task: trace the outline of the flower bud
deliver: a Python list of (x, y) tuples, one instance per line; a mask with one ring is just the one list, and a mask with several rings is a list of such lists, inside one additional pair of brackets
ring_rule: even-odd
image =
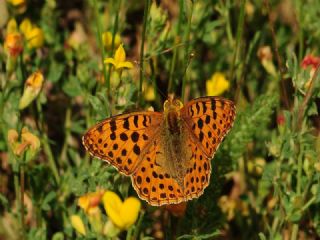
[(19, 109), (21, 110), (27, 107), (39, 94), (42, 87), (44, 78), (43, 77), (42, 73), (40, 71), (36, 71), (36, 72), (29, 76), (29, 77), (26, 81), (24, 91), (19, 103)]

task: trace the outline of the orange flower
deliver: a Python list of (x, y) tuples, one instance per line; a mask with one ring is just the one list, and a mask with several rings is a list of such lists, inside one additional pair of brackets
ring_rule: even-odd
[(99, 190), (99, 191), (88, 193), (80, 197), (78, 201), (78, 206), (79, 206), (87, 213), (89, 212), (91, 208), (94, 208), (98, 206), (101, 201), (102, 197), (104, 193), (104, 190)]
[(7, 50), (8, 55), (12, 57), (16, 57), (22, 52), (23, 48), (23, 38), (21, 34), (17, 32), (13, 32), (8, 34), (7, 34), (4, 45), (6, 52)]

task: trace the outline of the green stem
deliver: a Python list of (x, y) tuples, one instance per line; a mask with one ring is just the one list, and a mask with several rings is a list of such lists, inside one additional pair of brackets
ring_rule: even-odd
[(102, 25), (101, 23), (99, 11), (97, 1), (95, 0), (93, 0), (93, 5), (95, 14), (95, 18), (97, 30), (97, 36), (99, 47), (101, 51), (101, 60), (103, 67), (103, 71), (104, 79), (106, 79), (107, 93), (109, 96), (110, 94), (110, 78), (108, 74), (107, 76), (107, 72), (106, 67), (104, 63), (104, 58), (105, 60), (106, 55), (103, 43), (102, 36)]
[(298, 165), (297, 180), (297, 194), (300, 195), (301, 195), (301, 186), (302, 174), (303, 162), (302, 149), (299, 150), (298, 161)]
[[(144, 217), (144, 211), (141, 211), (141, 213), (138, 220), (135, 228), (133, 233), (127, 234), (127, 238), (126, 239), (128, 240), (131, 239), (129, 240), (134, 239), (138, 239), (138, 235), (140, 227), (141, 227), (142, 221)], [(131, 236), (132, 234), (132, 238)]]
[(65, 136), (63, 145), (58, 162), (61, 166), (62, 162), (64, 162), (68, 163), (68, 161), (66, 161), (66, 156), (67, 152), (68, 142), (69, 139), (71, 134), (71, 129), (70, 131), (71, 125), (71, 108), (69, 105), (66, 111), (65, 122)]
[(51, 148), (48, 141), (48, 138), (45, 132), (44, 127), (44, 120), (43, 113), (40, 101), (38, 99), (36, 102), (37, 111), (39, 115), (38, 125), (40, 129), (39, 130), (42, 134), (42, 141), (44, 148), (44, 150), (48, 158), (50, 167), (54, 175), (55, 179), (57, 183), (60, 181), (60, 177), (59, 176), (58, 171), (53, 155)]
[(298, 224), (294, 224), (292, 228), (292, 232), (290, 240), (296, 240), (298, 236), (299, 227)]
[(226, 2), (226, 6), (225, 10), (226, 8), (225, 12), (226, 11), (225, 15), (226, 19), (226, 31), (228, 40), (232, 48), (233, 46), (234, 48), (234, 41), (232, 32), (231, 28), (231, 24), (229, 11), (230, 5), (230, 1), (229, 0)]
[(148, 16), (149, 12), (150, 0), (145, 0), (144, 14), (143, 21), (143, 26), (141, 39), (140, 54), (140, 74), (139, 87), (139, 91), (138, 96), (139, 94), (139, 98), (140, 104), (142, 101), (142, 87), (143, 83), (144, 65), (144, 48), (145, 38), (147, 26)]
[[(171, 62), (169, 79), (168, 86), (168, 93), (170, 94), (173, 90), (173, 80), (175, 73), (176, 62), (177, 58), (178, 48), (174, 48), (173, 53), (172, 61)], [(180, 38), (181, 26), (183, 19), (184, 0), (179, 0), (179, 11), (180, 9), (179, 15), (177, 29), (176, 35), (174, 43), (175, 46), (179, 44), (181, 40)]]
[(304, 34), (302, 24), (302, 18), (303, 20), (302, 11), (302, 2), (300, 0), (296, 0), (297, 4), (296, 11), (297, 9), (297, 14), (299, 29), (298, 38), (299, 36), (299, 62), (301, 61), (303, 57), (304, 47)]
[(230, 80), (231, 82), (232, 80), (233, 82), (235, 69), (238, 62), (239, 54), (242, 40), (243, 28), (244, 24), (245, 8), (246, 0), (242, 0), (241, 2), (239, 19), (238, 22), (236, 39), (236, 43), (235, 50), (231, 67)]
[[(112, 33), (111, 51), (111, 55), (113, 55), (114, 51), (115, 37), (118, 30), (119, 16), (121, 4), (121, 0), (117, 0), (119, 1), (115, 1), (118, 3), (117, 8), (115, 11), (116, 13), (113, 26)], [(107, 85), (109, 89), (110, 86), (110, 82), (112, 67), (110, 64), (108, 68)]]
[(25, 215), (24, 206), (24, 188), (25, 184), (24, 169), (24, 163), (20, 164), (20, 206), (21, 230), (21, 235), (23, 240), (26, 239), (25, 234), (25, 226), (24, 213)]
[[(16, 199), (18, 203), (18, 206), (21, 207), (21, 200), (20, 193), (21, 195), (19, 181), (19, 176), (17, 171), (15, 171), (14, 174), (14, 186)], [(20, 215), (19, 220), (20, 227), (21, 229), (23, 228), (22, 225), (23, 225), (22, 221), (22, 217)], [(15, 160), (16, 162), (16, 159)]]
[(48, 139), (46, 135), (43, 135), (42, 141), (44, 149), (44, 151), (47, 156), (49, 161), (49, 165), (53, 173), (55, 179), (58, 184), (60, 181), (60, 177), (58, 171), (51, 148), (49, 144)]
[[(189, 63), (189, 54), (190, 38), (190, 34), (192, 19), (194, 5), (192, 0), (191, 1), (191, 7), (190, 12), (188, 15), (188, 23), (185, 37), (184, 41), (186, 45), (185, 48), (185, 55), (184, 60), (185, 72), (186, 74), (187, 70)], [(185, 93), (185, 89), (187, 77), (185, 73), (184, 75), (183, 73), (182, 80), (182, 90), (181, 97), (182, 101), (184, 101)]]

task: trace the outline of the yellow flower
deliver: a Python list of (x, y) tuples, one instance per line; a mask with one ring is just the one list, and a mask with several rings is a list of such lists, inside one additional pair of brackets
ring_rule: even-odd
[(25, 86), (24, 91), (19, 103), (19, 109), (21, 110), (27, 107), (39, 94), (43, 84), (44, 78), (41, 72), (39, 71), (37, 71), (28, 77), (28, 78), (25, 83)]
[(95, 192), (89, 193), (88, 193), (80, 197), (78, 201), (78, 206), (80, 206), (87, 214), (90, 209), (95, 207), (98, 206), (102, 198), (104, 191), (105, 190), (100, 190)]
[(4, 47), (7, 53), (10, 57), (16, 57), (22, 52), (23, 48), (23, 39), (21, 34), (17, 32), (14, 32), (7, 34), (4, 45)]
[(145, 100), (150, 101), (156, 100), (155, 99), (155, 94), (153, 86), (151, 85), (144, 84), (144, 96)]
[(27, 3), (26, 5), (26, 0), (8, 0), (9, 3), (14, 6), (14, 7), (17, 11), (17, 12), (21, 14), (25, 12), (26, 11)]
[(27, 43), (29, 48), (39, 48), (43, 46), (44, 40), (44, 35), (42, 29), (37, 27), (33, 27), (32, 29), (26, 36)]
[(7, 34), (17, 32), (17, 23), (15, 19), (13, 18), (8, 21), (6, 31), (7, 29)]
[(206, 81), (206, 86), (207, 96), (217, 96), (222, 94), (227, 90), (229, 89), (230, 85), (229, 81), (226, 79), (224, 74), (220, 72), (215, 72), (210, 79)]
[(22, 156), (22, 155), (28, 148), (28, 146), (30, 150), (29, 152), (28, 159), (32, 159), (36, 154), (40, 148), (40, 141), (38, 137), (30, 132), (29, 131), (25, 126), (22, 130), (21, 135), (21, 142), (18, 141), (19, 136), (17, 131), (15, 129), (11, 129), (9, 130), (7, 135), (8, 143), (11, 148), (13, 152), (16, 156)]
[(10, 129), (8, 132), (7, 136), (8, 142), (10, 146), (14, 144), (18, 141), (19, 135), (18, 137), (18, 132), (14, 129)]
[(133, 68), (133, 64), (131, 62), (127, 61), (126, 60), (126, 54), (124, 49), (122, 45), (123, 44), (120, 44), (115, 53), (114, 58), (106, 58), (104, 61), (104, 63), (108, 64), (112, 64), (116, 70), (120, 70), (123, 68)]
[(108, 216), (114, 224), (115, 225), (122, 230), (126, 230), (127, 229), (133, 224), (134, 224), (138, 217), (141, 206), (140, 202), (137, 198), (133, 197), (128, 197), (123, 203), (117, 194), (113, 192), (109, 191), (108, 191), (104, 193), (103, 198), (104, 207)]
[(21, 32), (25, 35), (29, 33), (27, 32), (30, 32), (32, 28), (32, 24), (29, 18), (24, 18), (22, 22), (20, 23), (19, 28)]
[(25, 38), (26, 39), (28, 48), (39, 48), (43, 46), (44, 40), (44, 35), (42, 29), (36, 26), (33, 26), (31, 22), (28, 18), (25, 18), (21, 23), (19, 27)]
[(71, 218), (71, 224), (75, 229), (78, 232), (83, 235), (86, 235), (86, 232), (85, 227), (81, 218), (79, 217), (81, 216), (76, 215), (72, 215)]
[(28, 143), (30, 147), (33, 151), (37, 151), (40, 147), (40, 141), (38, 137), (30, 132), (29, 131), (25, 126), (22, 130), (21, 134), (21, 138), (22, 142)]
[[(111, 50), (112, 46), (112, 33), (109, 31), (102, 33), (102, 39), (104, 47), (108, 50)], [(121, 39), (119, 34), (116, 34), (115, 36), (114, 43), (114, 47), (117, 48), (118, 48), (121, 42)]]
[(22, 5), (20, 4), (25, 4), (26, 2), (26, 0), (8, 0), (8, 2), (15, 6)]

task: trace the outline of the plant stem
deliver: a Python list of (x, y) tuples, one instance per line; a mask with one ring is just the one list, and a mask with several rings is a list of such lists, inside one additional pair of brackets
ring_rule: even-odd
[(38, 125), (40, 129), (39, 130), (42, 134), (42, 141), (44, 148), (44, 152), (45, 152), (47, 156), (49, 161), (49, 165), (54, 175), (55, 179), (57, 183), (60, 181), (60, 177), (59, 176), (57, 167), (53, 156), (51, 148), (48, 141), (48, 138), (45, 132), (44, 127), (44, 120), (43, 113), (40, 101), (38, 99), (36, 102), (37, 111), (39, 115), (39, 118)]
[[(178, 48), (174, 48), (173, 53), (172, 61), (171, 62), (169, 79), (168, 86), (168, 94), (169, 94), (174, 90), (172, 84), (173, 86), (173, 81), (174, 73), (176, 69), (176, 62), (178, 50)], [(184, 0), (179, 0), (179, 11), (180, 9), (178, 21), (177, 28), (176, 36), (174, 41), (174, 45), (176, 45), (180, 44), (181, 39), (180, 38), (181, 26), (183, 19)]]
[(190, 1), (191, 7), (191, 9), (189, 14), (188, 15), (188, 23), (186, 32), (184, 40), (185, 44), (186, 44), (185, 49), (185, 53), (184, 62), (183, 66), (185, 66), (185, 72), (182, 77), (182, 88), (181, 97), (182, 101), (184, 101), (185, 91), (186, 82), (187, 78), (186, 74), (189, 63), (189, 54), (190, 38), (190, 34), (192, 19), (194, 5), (192, 0)]
[[(115, 37), (118, 30), (119, 15), (120, 11), (121, 4), (121, 0), (117, 0), (119, 1), (115, 1), (118, 3), (116, 11), (115, 11), (116, 13), (113, 25), (112, 34), (111, 51), (111, 55), (113, 55), (114, 51)], [(108, 68), (107, 84), (108, 90), (110, 87), (110, 82), (112, 66), (110, 65)]]
[(308, 103), (312, 95), (312, 94), (314, 87), (315, 84), (314, 83), (316, 80), (320, 71), (320, 62), (317, 66), (315, 71), (313, 75), (308, 88), (305, 96), (302, 103), (299, 108), (298, 112), (296, 129), (297, 131), (301, 129), (303, 121), (303, 116)]
[(24, 207), (24, 188), (25, 184), (24, 169), (24, 163), (23, 163), (21, 164), (20, 165), (20, 209), (21, 227), (21, 235), (23, 240), (25, 239), (25, 229), (24, 222), (25, 224), (24, 215), (25, 214)]
[(264, 3), (267, 10), (268, 16), (269, 25), (272, 37), (273, 42), (273, 46), (276, 58), (279, 68), (281, 78), (280, 81), (280, 92), (281, 92), (283, 96), (284, 102), (286, 108), (289, 109), (289, 98), (288, 100), (284, 74), (285, 76), (285, 68), (283, 65), (283, 63), (279, 53), (278, 44), (275, 33), (274, 28), (273, 21), (271, 17), (271, 12), (270, 7), (269, 0), (264, 0)]
[(104, 58), (105, 60), (106, 55), (103, 43), (102, 36), (102, 26), (101, 24), (99, 11), (97, 1), (95, 0), (93, 0), (93, 5), (95, 14), (95, 18), (97, 30), (97, 36), (99, 47), (101, 51), (101, 60), (103, 67), (103, 71), (104, 79), (106, 79), (107, 93), (109, 96), (110, 94), (110, 78), (109, 74), (107, 77), (107, 72), (106, 67), (104, 63)]
[(60, 177), (58, 171), (51, 148), (49, 144), (47, 136), (44, 133), (42, 140), (43, 145), (45, 154), (47, 155), (49, 161), (49, 165), (53, 173), (55, 179), (58, 184), (60, 181)]
[(246, 0), (242, 0), (241, 2), (239, 19), (238, 22), (236, 39), (236, 43), (235, 50), (231, 67), (230, 80), (231, 82), (232, 80), (233, 82), (235, 69), (238, 62), (239, 54), (242, 41), (243, 28), (244, 24), (245, 8)]
[(297, 3), (296, 9), (297, 13), (297, 18), (299, 29), (298, 37), (299, 39), (299, 53), (298, 58), (299, 56), (299, 63), (302, 59), (304, 50), (304, 34), (302, 24), (302, 4), (301, 0), (298, 0), (296, 1)]
[(69, 105), (66, 111), (65, 122), (64, 130), (65, 128), (65, 136), (63, 146), (60, 155), (58, 163), (61, 164), (63, 162), (69, 163), (66, 160), (66, 156), (68, 144), (68, 140), (70, 136), (71, 118), (71, 108)]
[(234, 41), (232, 32), (231, 27), (229, 10), (230, 4), (230, 0), (227, 0), (226, 2), (226, 6), (225, 10), (226, 9), (225, 13), (226, 23), (226, 31), (228, 40), (232, 48), (234, 47)]
[(296, 240), (298, 236), (299, 227), (298, 224), (294, 224), (292, 228), (292, 232), (290, 240)]
[(148, 16), (149, 12), (150, 0), (145, 0), (144, 13), (143, 22), (143, 26), (141, 39), (140, 54), (140, 73), (139, 88), (138, 97), (140, 104), (142, 101), (142, 87), (143, 83), (144, 65), (144, 48), (145, 38), (147, 26)]

